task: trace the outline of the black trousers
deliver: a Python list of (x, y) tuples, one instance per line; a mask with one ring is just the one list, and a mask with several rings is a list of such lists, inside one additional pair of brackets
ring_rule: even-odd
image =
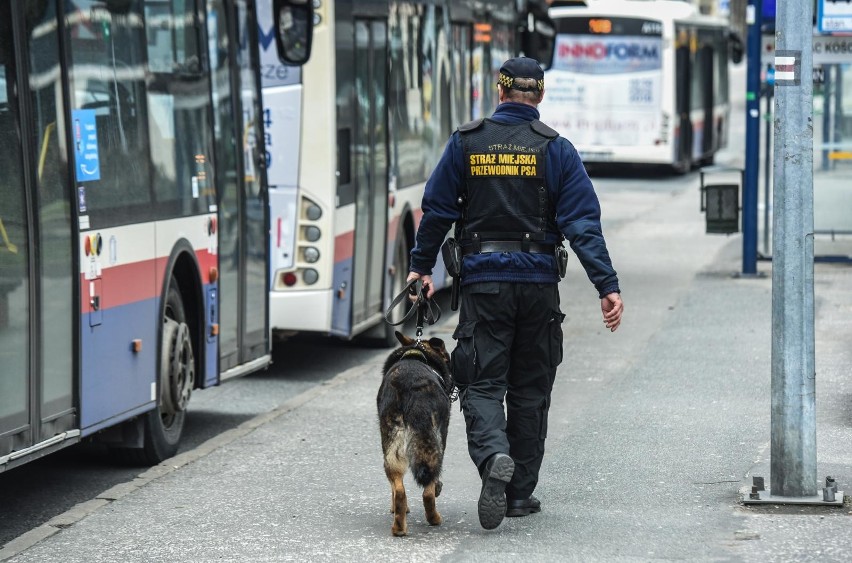
[(460, 405), (465, 417), (470, 457), (480, 470), (487, 459), (495, 453), (508, 453), (515, 461), (515, 472), (506, 490), (509, 499), (525, 499), (535, 490), (544, 453), (548, 413), (556, 369), (562, 358), (562, 323), (564, 316), (560, 311), (557, 284), (482, 282), (462, 287), (459, 324), (453, 336), (458, 342), (452, 354), (453, 377), (460, 390)]

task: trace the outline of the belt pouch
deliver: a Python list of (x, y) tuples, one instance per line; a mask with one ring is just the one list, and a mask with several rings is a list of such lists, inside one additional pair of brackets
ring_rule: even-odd
[(447, 271), (451, 277), (456, 278), (460, 276), (461, 262), (461, 249), (457, 241), (453, 238), (446, 239), (441, 248), (442, 256)]
[(555, 248), (555, 255), (557, 263), (558, 270), (560, 278), (564, 278), (566, 274), (567, 270), (568, 260), (569, 257), (568, 252), (561, 244), (557, 244)]

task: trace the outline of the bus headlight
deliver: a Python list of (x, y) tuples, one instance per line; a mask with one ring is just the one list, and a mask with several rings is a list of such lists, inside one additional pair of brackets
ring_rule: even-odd
[(303, 273), (303, 281), (308, 285), (312, 285), (317, 282), (319, 277), (318, 272), (314, 269), (306, 269)]
[(303, 252), (303, 256), (305, 261), (309, 263), (313, 263), (317, 262), (320, 256), (320, 253), (318, 249), (314, 247), (306, 247)]
[(315, 221), (320, 219), (322, 215), (322, 209), (317, 205), (312, 203), (308, 205), (305, 211), (306, 218), (312, 221)]
[(305, 237), (308, 241), (312, 242), (316, 242), (321, 237), (321, 232), (319, 228), (315, 226), (307, 226), (304, 231)]

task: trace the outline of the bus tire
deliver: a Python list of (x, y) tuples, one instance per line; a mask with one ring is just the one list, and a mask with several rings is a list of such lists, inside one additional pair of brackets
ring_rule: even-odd
[(130, 448), (124, 447), (112, 448), (113, 454), (121, 460), (136, 465), (155, 465), (177, 454), (183, 430), (189, 397), (195, 384), (195, 362), (191, 336), (186, 321), (182, 298), (176, 281), (173, 277), (167, 292), (161, 337), (159, 383), (159, 396), (157, 407), (141, 417), (142, 448)]

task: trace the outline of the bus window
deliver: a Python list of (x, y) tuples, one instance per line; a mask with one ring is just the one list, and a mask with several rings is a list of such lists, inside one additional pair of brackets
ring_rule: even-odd
[(183, 216), (205, 212), (215, 203), (214, 182), (212, 163), (213, 142), (206, 124), (209, 110), (209, 81), (201, 63), (201, 38), (198, 31), (201, 27), (193, 0), (166, 1), (162, 0), (145, 0), (145, 12), (147, 39), (148, 67), (151, 74), (148, 87), (147, 101), (149, 118), (148, 126), (155, 200), (166, 215)]
[[(4, 25), (11, 20), (10, 3), (4, 1), (0, 6), (0, 171), (0, 282), (0, 402), (0, 437), (13, 430), (22, 428), (28, 422), (27, 401), (28, 394), (29, 300), (27, 289), (28, 273), (27, 261), (28, 253), (24, 181), (21, 148), (22, 143), (15, 91), (16, 71), (10, 26)], [(14, 439), (0, 438), (0, 457), (15, 449)]]
[(423, 102), (425, 97), (423, 83), (424, 75), (419, 70), (422, 66), (421, 51), (418, 47), (421, 35), (422, 7), (396, 4), (391, 7), (389, 26), (390, 89), (388, 100), (392, 141), (391, 154), (392, 170), (400, 185), (409, 185), (424, 181), (426, 176), (425, 160), (420, 156), (423, 152), (421, 131), (424, 127), (427, 115)]
[(92, 218), (92, 226), (101, 227), (150, 217), (152, 198), (149, 185), (148, 118), (145, 97), (145, 41), (139, 0), (133, 0), (126, 14), (113, 13), (96, 0), (78, 0), (65, 17), (69, 29), (67, 50), (70, 64), (72, 134), (74, 141), (76, 183), (84, 194), (87, 212)]
[(466, 123), (471, 117), (471, 99), (469, 87), (471, 83), (470, 72), (470, 27), (462, 25), (454, 24), (452, 31), (452, 63), (453, 67), (452, 74), (458, 80), (456, 84), (463, 85), (453, 89), (453, 101), (454, 109), (451, 121), (456, 124)]

